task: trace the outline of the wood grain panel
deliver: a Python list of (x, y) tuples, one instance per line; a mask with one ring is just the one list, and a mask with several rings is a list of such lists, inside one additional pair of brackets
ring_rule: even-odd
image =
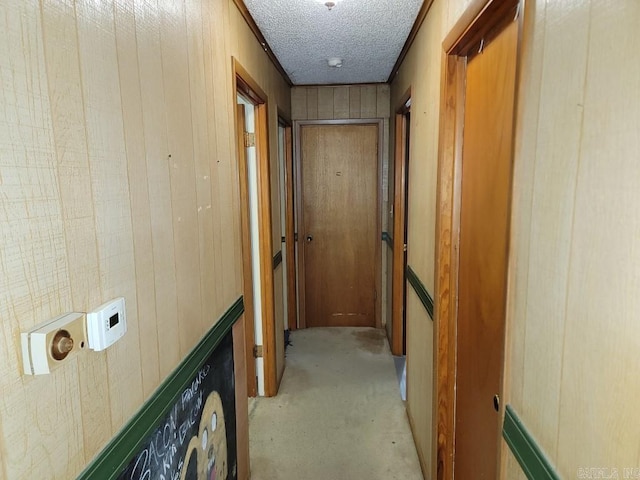
[(296, 120), (301, 119), (307, 119), (307, 93), (305, 87), (295, 87), (291, 89), (292, 119)]
[[(227, 251), (230, 243), (241, 244), (240, 225), (233, 224), (233, 235), (229, 235), (223, 228), (228, 225), (230, 205), (235, 209), (233, 199), (241, 194), (230, 189), (226, 175), (228, 174), (224, 167), (235, 152), (234, 124), (235, 110), (230, 117), (228, 101), (235, 95), (228, 80), (231, 76), (231, 66), (227, 56), (229, 38), (228, 27), (225, 19), (229, 12), (224, 12), (226, 5), (218, 6), (206, 2), (202, 3), (205, 20), (205, 43), (212, 48), (205, 57), (205, 72), (214, 72), (207, 76), (209, 96), (207, 103), (207, 114), (209, 121), (209, 138), (216, 143), (210, 162), (211, 166), (212, 212), (214, 219), (214, 244), (221, 247), (214, 249), (214, 264), (216, 268), (216, 301), (218, 305), (224, 305), (230, 301), (229, 284), (234, 284), (233, 278), (225, 278), (225, 273), (229, 267)], [(238, 280), (242, 282), (242, 275), (238, 275)], [(242, 291), (242, 285), (234, 287)], [(228, 202), (230, 194), (232, 201)]]
[(200, 272), (198, 240), (199, 236), (198, 227), (194, 155), (194, 144), (191, 119), (191, 105), (189, 91), (189, 71), (184, 4), (181, 0), (163, 2), (161, 29), (161, 47), (163, 67), (163, 80), (166, 91), (171, 93), (165, 96), (166, 105), (170, 180), (173, 211), (173, 233), (175, 245), (176, 287), (178, 313), (180, 354), (185, 355), (197, 341), (201, 314)]
[[(21, 378), (20, 347), (17, 333), (71, 308), (72, 294), (64, 230), (65, 216), (74, 211), (65, 209), (62, 203), (62, 187), (58, 186), (56, 137), (52, 134), (52, 115), (55, 111), (57, 127), (64, 123), (57, 105), (65, 99), (50, 101), (48, 90), (40, 13), (37, 4), (17, 4), (14, 9), (3, 10), (6, 29), (0, 41), (2, 66), (3, 100), (0, 104), (0, 180), (3, 207), (0, 211), (0, 227), (4, 235), (0, 252), (0, 315), (2, 319), (0, 382), (0, 416), (2, 420), (2, 467), (0, 471), (4, 478), (27, 478), (31, 475), (62, 477), (67, 467), (56, 462), (57, 455), (68, 455), (73, 469), (84, 462), (83, 435), (79, 399), (62, 395), (66, 389), (75, 390), (79, 377), (76, 361), (66, 369), (39, 382)], [(57, 438), (55, 421), (43, 421), (26, 432), (24, 427), (37, 419), (57, 418), (60, 414), (73, 422), (62, 427), (67, 437)], [(32, 400), (58, 393), (52, 401), (40, 404)], [(32, 457), (34, 449), (39, 454), (28, 463), (23, 459)]]
[[(231, 95), (231, 55), (237, 52), (268, 88), (268, 93), (289, 116), (289, 89), (244, 22), (232, 30), (228, 25), (240, 14), (224, 0), (162, 3), (152, 0), (111, 0), (102, 2), (55, 0), (36, 2), (10, 2), (0, 9), (5, 31), (0, 41), (0, 68), (4, 102), (0, 106), (0, 182), (3, 198), (0, 220), (4, 236), (0, 257), (0, 344), (0, 459), (0, 478), (73, 478), (176, 365), (185, 351), (207, 331), (209, 325), (241, 291), (239, 209)], [(46, 377), (23, 378), (17, 333), (68, 310), (86, 311), (117, 295), (126, 296), (129, 331), (120, 342), (102, 353), (86, 352)]]
[[(536, 267), (529, 270), (528, 285), (527, 319), (536, 319), (535, 323), (527, 326), (525, 350), (523, 355), (525, 364), (536, 363), (538, 368), (524, 370), (523, 377), (522, 412), (536, 411), (536, 415), (526, 422), (546, 452), (555, 452), (557, 447), (561, 373), (557, 366), (562, 363), (563, 337), (559, 335), (549, 336), (549, 332), (564, 325), (566, 315), (566, 288), (568, 277), (572, 222), (583, 111), (575, 106), (584, 103), (584, 82), (587, 60), (589, 10), (586, 6), (569, 12), (557, 5), (547, 5), (546, 12), (547, 18), (553, 18), (553, 28), (547, 28), (543, 48), (547, 51), (542, 68), (540, 96), (546, 100), (539, 105), (535, 170), (532, 184), (533, 192), (530, 236), (535, 239), (529, 250), (529, 264)], [(539, 351), (540, 345), (544, 345), (546, 354), (540, 358)], [(572, 68), (566, 68), (569, 58)]]
[[(73, 5), (61, 4), (43, 4), (43, 37), (47, 57), (48, 73), (59, 80), (49, 86), (51, 99), (53, 134), (56, 142), (59, 167), (58, 171), (62, 209), (65, 221), (67, 252), (75, 252), (68, 260), (72, 300), (75, 309), (84, 310), (102, 303), (92, 184), (87, 149), (86, 129), (79, 127), (85, 124), (84, 102), (82, 96), (76, 26), (73, 14)], [(102, 398), (109, 396), (108, 382), (104, 381), (95, 382), (95, 373), (106, 379), (106, 356), (91, 356), (85, 360), (90, 367), (78, 370), (80, 390), (79, 407), (81, 411), (84, 434), (83, 444), (86, 452), (95, 452), (111, 434), (110, 411), (105, 422), (105, 414), (98, 406)], [(102, 423), (92, 429), (91, 424), (97, 421)], [(86, 202), (78, 202), (77, 198), (85, 198)]]
[(208, 25), (207, 12), (199, 2), (191, 1), (185, 3), (188, 48), (189, 86), (193, 145), (196, 204), (191, 207), (196, 210), (198, 234), (198, 261), (200, 272), (199, 279), (192, 280), (192, 286), (195, 281), (200, 281), (200, 297), (201, 303), (199, 316), (194, 319), (194, 325), (199, 338), (199, 333), (208, 329), (212, 320), (208, 313), (216, 311), (215, 292), (216, 291), (214, 250), (209, 247), (214, 244), (214, 217), (212, 213), (211, 153), (207, 107), (207, 101), (201, 101), (208, 96), (207, 88), (205, 54), (204, 25)]
[[(638, 248), (640, 221), (638, 186), (640, 175), (638, 156), (640, 149), (640, 110), (637, 102), (629, 100), (640, 84), (640, 69), (637, 63), (628, 61), (640, 39), (637, 26), (640, 19), (640, 5), (634, 3), (592, 2), (589, 10), (590, 24), (579, 162), (576, 177), (576, 190), (567, 292), (567, 311), (564, 335), (557, 462), (562, 476), (570, 476), (579, 468), (593, 465), (617, 468), (622, 478), (625, 468), (636, 467), (629, 476), (633, 477), (638, 467), (637, 439), (640, 434), (640, 424), (635, 413), (640, 387), (636, 374), (640, 368), (637, 352), (640, 345), (640, 328), (637, 321), (640, 304), (638, 295), (640, 259)], [(567, 108), (573, 105), (566, 99)]]
[(136, 34), (138, 42), (138, 57), (142, 97), (146, 160), (150, 207), (150, 220), (152, 228), (151, 248), (153, 253), (154, 269), (154, 281), (156, 308), (156, 329), (163, 332), (158, 338), (159, 362), (160, 378), (165, 378), (179, 362), (179, 343), (175, 342), (179, 335), (176, 294), (175, 249), (172, 218), (173, 207), (170, 194), (169, 157), (166, 120), (165, 94), (163, 82), (160, 36), (160, 22), (157, 4), (136, 0)]
[(518, 24), (513, 23), (484, 48), (483, 53), (470, 61), (466, 73), (460, 231), (460, 250), (458, 288), (458, 308), (456, 390), (455, 476), (466, 477), (476, 475), (480, 478), (495, 478), (498, 473), (498, 450), (500, 435), (500, 417), (493, 409), (492, 400), (494, 395), (501, 393), (504, 344), (506, 284), (511, 193), (513, 112)]
[[(432, 412), (433, 370), (433, 356), (431, 350), (423, 348), (408, 350), (407, 363), (407, 397), (408, 413), (411, 420), (413, 434), (417, 449), (423, 474), (427, 478), (431, 469), (432, 434), (433, 422)], [(408, 289), (407, 296), (407, 317), (417, 320), (407, 325), (407, 338), (422, 338), (429, 346), (433, 340), (433, 323), (429, 318), (420, 300), (413, 289)]]
[(349, 118), (361, 118), (361, 86), (349, 86)]
[[(217, 134), (218, 143), (226, 142), (225, 155), (218, 156), (218, 187), (222, 204), (220, 209), (222, 226), (233, 227), (233, 235), (221, 234), (219, 241), (222, 254), (221, 272), (227, 272), (228, 278), (219, 278), (217, 285), (223, 292), (223, 303), (228, 304), (237, 296), (241, 283), (239, 255), (233, 256), (225, 252), (237, 251), (240, 243), (240, 226), (238, 213), (239, 207), (239, 197), (238, 166), (235, 160), (236, 141), (234, 133), (234, 114), (236, 93), (233, 89), (233, 71), (230, 57), (242, 47), (244, 55), (250, 55), (258, 61), (261, 57), (264, 61), (261, 65), (270, 64), (263, 55), (261, 46), (256, 42), (249, 40), (250, 31), (243, 18), (229, 2), (223, 2), (210, 10), (215, 31), (218, 35), (218, 41), (223, 43), (226, 48), (217, 59), (218, 69), (215, 85), (218, 89), (215, 96), (220, 99), (216, 107), (216, 114), (227, 118), (227, 122), (223, 121), (223, 126)], [(237, 25), (235, 29), (231, 27), (232, 18)]]
[[(374, 125), (357, 125), (317, 126), (302, 126), (302, 133), (303, 227), (299, 232), (304, 243), (306, 326), (376, 326), (374, 292), (376, 286), (375, 269), (376, 249), (378, 242), (376, 211), (378, 127)], [(344, 205), (350, 205), (350, 209), (344, 209)]]
[[(295, 87), (292, 91), (291, 98), (294, 110), (302, 116), (293, 119), (299, 121), (314, 120), (321, 118), (328, 120), (350, 120), (370, 118), (377, 118), (381, 115), (387, 115), (383, 119), (381, 145), (382, 159), (380, 169), (381, 211), (387, 212), (388, 205), (389, 170), (388, 166), (389, 152), (389, 133), (390, 89), (387, 85), (375, 84), (371, 85), (340, 85)], [(380, 320), (381, 324), (387, 323), (387, 309), (382, 307), (387, 305), (386, 290), (386, 275), (382, 275), (378, 280)], [(381, 231), (388, 228), (387, 215), (381, 217), (380, 227)], [(303, 311), (304, 295), (300, 295), (301, 312)], [(306, 99), (304, 106), (299, 104)], [(300, 94), (303, 89), (307, 95)], [(301, 316), (302, 323), (305, 317)]]
[(319, 99), (318, 88), (305, 88), (306, 92), (306, 115), (299, 118), (312, 119), (318, 119), (319, 105), (318, 106)]
[(341, 87), (336, 87), (333, 89), (334, 93), (334, 97), (333, 101), (334, 105), (334, 110), (333, 117), (337, 119), (348, 119), (350, 114), (349, 87), (343, 86)]
[(519, 354), (525, 351), (526, 323), (526, 313), (528, 301), (529, 257), (533, 190), (533, 182), (528, 181), (534, 177), (537, 133), (540, 104), (540, 93), (544, 47), (545, 29), (545, 10), (536, 8), (534, 4), (528, 2), (523, 20), (519, 91), (530, 92), (525, 96), (519, 94), (516, 123), (518, 127), (515, 139), (515, 158), (513, 187), (510, 263), (518, 266), (510, 270), (509, 287), (509, 296), (507, 300), (507, 314), (509, 318), (505, 367), (505, 401), (518, 405), (522, 404), (524, 370), (524, 355)]
[(136, 411), (143, 399), (140, 369), (129, 369), (130, 364), (140, 365), (139, 346), (137, 323), (137, 298), (135, 286), (135, 269), (127, 161), (123, 127), (120, 86), (118, 71), (112, 2), (106, 2), (96, 5), (91, 2), (76, 2), (76, 9), (81, 72), (85, 112), (88, 152), (92, 183), (102, 297), (101, 303), (120, 295), (125, 297), (129, 311), (127, 316), (132, 328), (124, 338), (101, 355), (106, 355), (112, 432), (120, 428), (129, 417)]
[[(136, 279), (138, 328), (139, 334), (142, 383), (144, 397), (148, 398), (160, 382), (158, 339), (158, 331), (153, 321), (156, 315), (156, 304), (154, 279), (155, 273), (152, 249), (146, 248), (152, 241), (151, 213), (147, 177), (147, 166), (145, 158), (145, 146), (143, 112), (139, 70), (135, 20), (133, 3), (117, 2), (114, 12), (115, 16), (116, 39), (122, 101), (123, 121), (130, 187), (129, 192), (131, 205)], [(96, 305), (100, 302), (96, 300), (90, 303)]]
[[(509, 382), (506, 393), (514, 404), (526, 406), (522, 414), (539, 436), (558, 443), (563, 475), (572, 479), (580, 466), (638, 464), (637, 454), (627, 452), (624, 447), (613, 452), (612, 428), (618, 428), (619, 437), (636, 436), (635, 425), (619, 424), (622, 414), (632, 403), (634, 381), (629, 395), (612, 393), (610, 386), (625, 383), (624, 372), (638, 363), (621, 353), (629, 350), (628, 339), (637, 337), (624, 315), (638, 310), (627, 290), (634, 282), (627, 274), (637, 256), (629, 252), (625, 243), (636, 218), (616, 202), (626, 197), (628, 206), (638, 202), (626, 195), (625, 180), (632, 181), (637, 168), (624, 162), (637, 150), (635, 137), (629, 134), (637, 121), (637, 109), (631, 106), (629, 84), (637, 83), (636, 63), (625, 63), (621, 56), (631, 57), (635, 40), (638, 7), (632, 2), (579, 2), (556, 4), (533, 1), (526, 2), (525, 31), (517, 121), (515, 186), (509, 307), (510, 329)], [(439, 73), (437, 68), (426, 69), (425, 52), (441, 45), (444, 35), (428, 33), (451, 30), (471, 5), (482, 10), (482, 1), (459, 0), (434, 3), (392, 86), (392, 98), (400, 96), (410, 83), (415, 87), (414, 110), (427, 111), (437, 100), (428, 86)], [(567, 266), (569, 260), (562, 250), (572, 258), (573, 271), (559, 272), (552, 258), (530, 262), (529, 251), (539, 260), (545, 251)], [(516, 461), (507, 452), (507, 466), (501, 478), (525, 478)], [(544, 316), (564, 296), (573, 307), (566, 315)], [(563, 378), (560, 387), (537, 389), (548, 371)], [(618, 266), (616, 252), (627, 252), (627, 264), (614, 274), (605, 259)], [(577, 156), (581, 169), (574, 175), (569, 168), (577, 134), (579, 145)], [(599, 287), (583, 278), (614, 278), (616, 283)], [(439, 291), (437, 311), (443, 311), (450, 288)], [(437, 128), (423, 120), (424, 137)], [(578, 193), (574, 208), (568, 208), (572, 190)], [(604, 398), (621, 399), (606, 410)], [(573, 228), (568, 210), (575, 210), (577, 226)], [(554, 286), (558, 288), (551, 297), (540, 295)], [(549, 428), (550, 418), (557, 415), (560, 423)], [(580, 101), (581, 83), (587, 87), (585, 99)], [(587, 268), (586, 277), (579, 277), (578, 266)], [(559, 396), (558, 406), (543, 400)], [(602, 412), (615, 416), (600, 420)], [(425, 151), (425, 142), (420, 140), (419, 151)], [(568, 227), (571, 244), (565, 246)], [(596, 358), (611, 358), (601, 365)], [(614, 308), (603, 314), (604, 304)], [(560, 200), (559, 209), (553, 205), (553, 200)], [(612, 213), (605, 221), (604, 209)], [(562, 183), (570, 189), (563, 194)], [(559, 427), (560, 437), (552, 439)], [(552, 348), (547, 356), (548, 341)]]
[(375, 117), (384, 118), (388, 118), (390, 115), (390, 110), (391, 106), (390, 101), (390, 90), (388, 85), (376, 85), (376, 112)]
[(318, 88), (317, 90), (318, 104), (318, 108), (317, 119), (334, 119), (334, 87)]
[[(412, 47), (409, 52), (391, 87), (391, 105), (397, 108), (409, 87), (412, 95), (411, 114), (412, 129), (417, 133), (412, 136), (409, 148), (412, 161), (409, 174), (408, 235), (408, 255), (410, 263), (429, 291), (437, 294), (435, 330), (433, 335), (439, 344), (442, 339), (441, 334), (449, 332), (443, 326), (451, 326), (451, 322), (438, 319), (440, 308), (446, 306), (443, 300), (449, 291), (437, 291), (433, 288), (438, 278), (434, 273), (436, 238), (436, 195), (438, 172), (438, 138), (440, 115), (435, 107), (439, 102), (441, 76), (443, 27), (446, 2), (433, 2)], [(434, 428), (426, 432), (420, 431), (413, 434), (422, 436), (431, 435), (431, 440), (422, 439), (420, 446), (431, 445), (430, 450), (421, 452), (425, 478), (450, 478), (451, 472), (444, 470), (450, 457), (436, 458), (436, 446), (446, 442), (453, 442), (451, 430), (441, 431)], [(427, 385), (417, 380), (420, 372), (408, 373), (407, 384), (421, 389), (413, 395), (411, 410), (421, 410), (425, 404), (434, 406), (433, 411), (427, 413), (433, 426), (438, 425), (441, 419), (436, 417), (436, 411), (442, 407), (439, 398), (433, 398), (441, 393), (440, 385)], [(412, 357), (432, 356), (430, 363), (434, 365), (442, 365), (442, 358), (434, 358), (438, 350), (426, 338), (408, 335), (406, 348), (409, 365)], [(423, 308), (421, 313), (407, 311), (407, 332), (411, 323), (421, 323), (428, 317)], [(441, 379), (433, 374), (434, 382)]]
[(461, 129), (456, 119), (463, 114), (464, 86), (460, 79), (464, 77), (465, 61), (442, 53), (442, 80), (440, 108), (440, 133), (438, 153), (438, 172), (436, 232), (437, 239), (435, 255), (436, 268), (438, 273), (436, 285), (436, 341), (434, 345), (434, 361), (436, 365), (436, 409), (433, 413), (437, 425), (434, 434), (437, 443), (432, 469), (440, 480), (453, 476), (455, 431), (455, 373), (456, 359), (455, 341), (457, 333), (457, 304), (458, 256), (454, 253), (459, 250), (459, 201), (453, 201), (460, 196), (460, 165), (461, 149), (456, 149), (455, 145), (461, 141)]
[(373, 85), (366, 85), (361, 87), (361, 98), (360, 102), (361, 102), (360, 118), (375, 118), (377, 114), (378, 103), (377, 98), (377, 86)]

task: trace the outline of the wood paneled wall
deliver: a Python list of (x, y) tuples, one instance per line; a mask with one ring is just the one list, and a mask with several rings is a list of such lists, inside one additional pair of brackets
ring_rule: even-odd
[[(292, 87), (291, 92), (291, 102), (292, 120), (328, 120), (372, 118), (382, 118), (384, 122), (383, 166), (382, 179), (382, 192), (385, 205), (388, 197), (389, 131), (390, 107), (390, 86), (383, 84), (376, 84), (372, 85), (334, 86), (310, 86)], [(383, 230), (387, 229), (386, 214), (383, 218)], [(384, 207), (383, 212), (388, 210)]]
[[(241, 254), (230, 56), (235, 56), (269, 94), (272, 158), (277, 158), (277, 106), (290, 113), (289, 88), (267, 58), (233, 4), (227, 0), (199, 1), (111, 0), (44, 0), (6, 3), (0, 7), (0, 16), (6, 28), (0, 43), (0, 79), (3, 95), (0, 105), (0, 225), (3, 237), (0, 258), (0, 478), (73, 478), (128, 419), (217, 319), (241, 294)], [(84, 352), (47, 376), (23, 377), (18, 333), (66, 311), (86, 311), (115, 296), (126, 297), (129, 331), (121, 341), (102, 353)]]
[[(640, 4), (632, 0), (618, 1), (547, 2), (527, 1), (518, 102), (509, 296), (505, 398), (514, 408), (564, 478), (575, 478), (580, 468), (616, 468), (621, 478), (625, 468), (639, 468), (640, 460), (637, 444), (640, 428), (635, 411), (640, 384), (635, 378), (639, 370), (640, 302), (636, 293), (639, 285), (640, 255), (638, 248), (640, 185), (640, 108), (637, 100), (640, 69), (631, 59), (639, 42)], [(413, 94), (409, 223), (409, 262), (429, 289), (433, 287), (436, 167), (442, 40), (473, 0), (435, 0), (418, 36), (391, 87), (391, 108), (411, 84)], [(433, 472), (431, 434), (431, 378), (419, 372), (430, 364), (423, 352), (433, 333), (423, 330), (427, 314), (408, 305), (408, 406), (425, 472)], [(503, 479), (525, 478), (508, 449), (504, 446)]]
[[(434, 295), (435, 221), (435, 201), (436, 197), (440, 85), (440, 72), (442, 53), (442, 41), (446, 32), (449, 5), (445, 1), (435, 0), (420, 30), (391, 87), (391, 105), (394, 110), (399, 109), (403, 95), (411, 87), (411, 129), (409, 153), (409, 205), (407, 213), (408, 231), (408, 263), (416, 273), (432, 296)], [(409, 286), (407, 290), (406, 326), (407, 350), (407, 407), (422, 468), (427, 478), (431, 478), (433, 445), (432, 437), (433, 375), (433, 346), (434, 324)], [(390, 130), (392, 138), (390, 147), (392, 156), (394, 146), (395, 118), (392, 117)]]
[[(382, 231), (388, 231), (389, 193), (389, 135), (390, 113), (390, 86), (385, 84), (372, 84), (370, 85), (326, 86), (308, 86), (292, 87), (291, 92), (291, 102), (292, 120), (337, 120), (342, 119), (383, 118), (383, 162), (381, 175), (382, 191)], [(387, 270), (387, 262), (388, 248), (383, 244), (382, 253), (382, 322), (386, 324), (388, 311), (387, 286), (388, 277)]]
[(576, 478), (579, 468), (616, 468), (621, 479), (625, 468), (640, 468), (640, 452), (637, 447), (640, 430), (637, 411), (640, 334), (640, 299), (637, 294), (640, 283), (640, 209), (640, 164), (637, 157), (640, 150), (640, 64), (631, 60), (640, 41), (640, 3), (633, 1), (590, 1), (571, 3), (532, 2), (528, 10), (518, 124), (514, 201), (511, 294), (511, 353), (509, 359), (510, 401), (564, 478)]

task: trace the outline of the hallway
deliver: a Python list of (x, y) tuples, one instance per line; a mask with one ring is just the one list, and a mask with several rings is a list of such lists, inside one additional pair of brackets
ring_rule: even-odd
[(404, 406), (400, 396), (395, 368), (383, 330), (364, 328), (315, 328), (295, 331), (291, 336), (292, 345), (287, 350), (287, 365), (278, 396), (271, 398), (256, 398), (250, 404), (249, 422), (250, 442), (251, 478), (255, 480), (378, 479), (423, 479)]

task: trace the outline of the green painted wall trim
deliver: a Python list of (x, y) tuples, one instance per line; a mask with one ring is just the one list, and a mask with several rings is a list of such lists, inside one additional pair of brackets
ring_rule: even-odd
[(143, 443), (166, 415), (183, 390), (187, 387), (202, 365), (207, 359), (241, 316), (244, 311), (243, 297), (240, 297), (227, 311), (205, 336), (153, 394), (150, 398), (125, 426), (107, 445), (77, 478), (81, 480), (114, 480), (128, 464), (141, 447)]
[(382, 232), (382, 240), (386, 242), (390, 249), (393, 250), (393, 239), (388, 232), (384, 231), (386, 232)]
[(503, 436), (524, 472), (529, 480), (560, 480), (559, 476), (545, 455), (530, 434), (511, 406), (507, 404), (502, 432)]
[(432, 298), (424, 285), (417, 275), (408, 264), (406, 270), (406, 275), (407, 279), (420, 299), (427, 312), (432, 320), (434, 319), (434, 302)]
[(280, 251), (276, 253), (273, 258), (273, 269), (275, 270), (282, 262), (282, 251)]

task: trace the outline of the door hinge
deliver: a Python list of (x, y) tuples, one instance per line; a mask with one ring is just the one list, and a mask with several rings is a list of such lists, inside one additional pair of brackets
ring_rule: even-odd
[(255, 345), (253, 348), (253, 354), (254, 358), (262, 358), (263, 356), (263, 346), (261, 345)]
[(245, 148), (251, 147), (255, 147), (255, 133), (244, 132), (244, 144)]
[(374, 290), (374, 300), (377, 300), (377, 290)]

